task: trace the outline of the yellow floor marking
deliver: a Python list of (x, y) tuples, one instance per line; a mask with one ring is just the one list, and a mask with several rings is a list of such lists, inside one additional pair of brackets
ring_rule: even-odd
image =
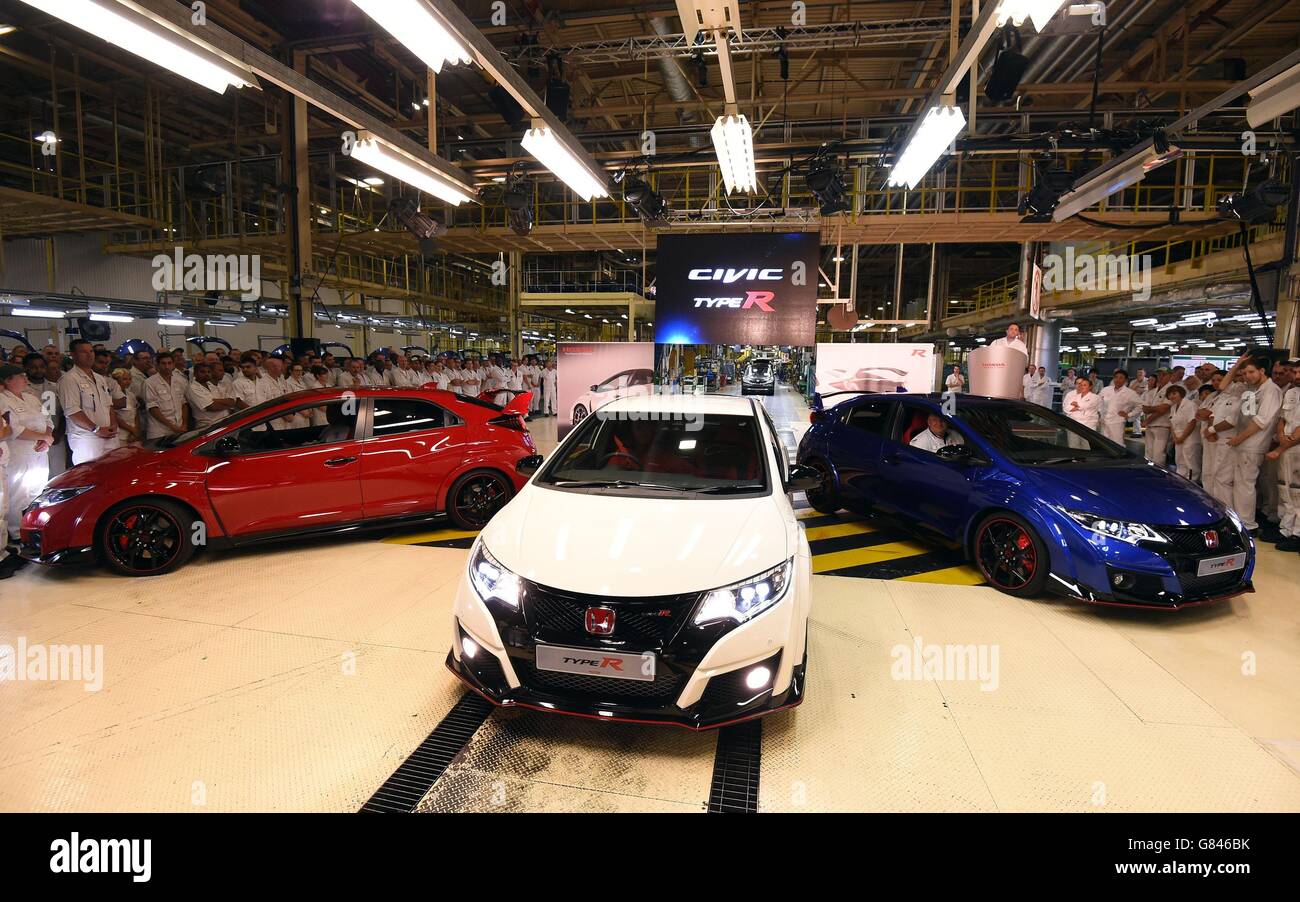
[(796, 511), (796, 517), (801, 520), (810, 519), (826, 516), (829, 516), (810, 508), (808, 509), (800, 510)]
[(906, 581), (955, 585), (980, 585), (985, 581), (977, 568), (965, 565), (953, 567), (897, 578), (901, 581)]
[(872, 533), (876, 531), (874, 527), (865, 523), (852, 522), (848, 523), (831, 524), (819, 527), (806, 528), (805, 533), (809, 542), (825, 539)]
[(882, 544), (859, 549), (852, 549), (813, 556), (813, 573), (821, 573), (859, 565), (877, 563), (925, 553), (934, 549), (911, 542), (895, 542)]
[(469, 531), (448, 529), (438, 531), (394, 536), (383, 539), (383, 543), (408, 545), (439, 541), (448, 541), (467, 538), (472, 538), (478, 535), (478, 531)]

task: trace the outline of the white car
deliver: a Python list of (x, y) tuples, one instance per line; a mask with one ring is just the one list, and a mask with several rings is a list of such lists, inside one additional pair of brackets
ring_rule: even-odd
[(654, 392), (653, 377), (653, 370), (638, 368), (620, 372), (591, 387), (589, 391), (579, 396), (572, 410), (572, 422), (575, 426), (593, 412), (608, 403), (626, 397), (649, 395)]
[(763, 407), (751, 398), (655, 394), (614, 401), (577, 426), (545, 464), (533, 457), (519, 466), (533, 478), (490, 522), (475, 542), (455, 599), (452, 647), (446, 664), (467, 685), (497, 704), (610, 719), (709, 729), (797, 705), (802, 701), (811, 588), (811, 553), (787, 495), (815, 485), (816, 472), (792, 465)]

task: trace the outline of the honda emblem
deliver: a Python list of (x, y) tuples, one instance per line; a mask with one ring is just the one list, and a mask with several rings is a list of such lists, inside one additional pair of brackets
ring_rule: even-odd
[(591, 607), (586, 610), (585, 617), (585, 629), (590, 634), (600, 636), (609, 636), (614, 632), (616, 614), (614, 610), (606, 607)]
[(1207, 549), (1216, 549), (1219, 545), (1219, 536), (1216, 530), (1207, 530), (1203, 535), (1205, 545)]

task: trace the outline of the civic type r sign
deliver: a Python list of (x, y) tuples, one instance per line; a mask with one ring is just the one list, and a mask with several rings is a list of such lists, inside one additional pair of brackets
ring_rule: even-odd
[(660, 344), (807, 345), (814, 344), (817, 306), (816, 297), (820, 243), (818, 232), (807, 233), (671, 235), (659, 235), (656, 269), (656, 337)]

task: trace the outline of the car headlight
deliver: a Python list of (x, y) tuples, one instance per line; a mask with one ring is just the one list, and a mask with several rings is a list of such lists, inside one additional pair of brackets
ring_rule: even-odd
[(471, 584), (481, 599), (485, 601), (496, 600), (516, 609), (520, 606), (522, 587), (519, 577), (502, 566), (487, 550), (480, 541), (477, 551), (471, 558), (468, 573)]
[(743, 622), (750, 619), (779, 602), (787, 592), (793, 572), (793, 557), (785, 562), (746, 580), (709, 591), (695, 614), (694, 621), (696, 625), (728, 619)]
[(32, 501), (31, 506), (40, 507), (50, 507), (65, 502), (81, 495), (93, 489), (93, 485), (62, 488), (52, 488), (41, 493)]
[(1135, 545), (1139, 542), (1167, 543), (1167, 538), (1162, 534), (1147, 524), (1117, 520), (1061, 508), (1060, 510), (1085, 529), (1103, 536)]

